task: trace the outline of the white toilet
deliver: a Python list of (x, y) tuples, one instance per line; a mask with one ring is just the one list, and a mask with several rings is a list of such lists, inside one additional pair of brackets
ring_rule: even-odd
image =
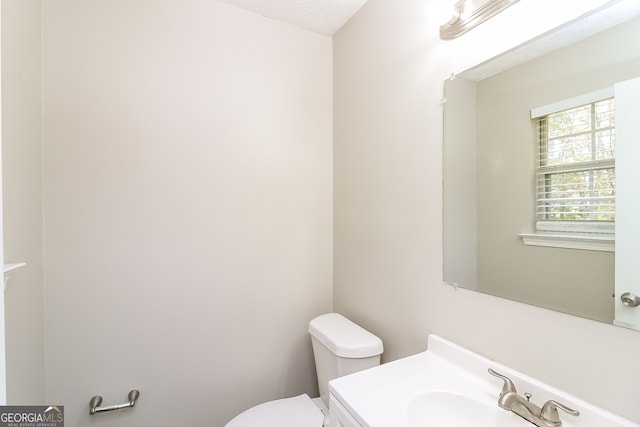
[(320, 399), (312, 399), (306, 394), (295, 397), (271, 401), (256, 406), (245, 411), (226, 424), (226, 427), (262, 427), (267, 426), (290, 427), (321, 427), (328, 424), (324, 414), (328, 414), (329, 397), (328, 382), (335, 378), (379, 365), (383, 344), (379, 338), (337, 313), (329, 313), (317, 317), (310, 321), (308, 331), (311, 336), (320, 393)]

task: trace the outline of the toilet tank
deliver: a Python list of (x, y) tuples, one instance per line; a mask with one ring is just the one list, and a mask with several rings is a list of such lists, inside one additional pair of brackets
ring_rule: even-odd
[(310, 321), (308, 330), (311, 336), (319, 387), (320, 395), (324, 403), (328, 406), (329, 402), (328, 382), (332, 379), (353, 373), (376, 366), (380, 364), (380, 356), (383, 351), (383, 343), (378, 337), (337, 313), (329, 313), (316, 317)]

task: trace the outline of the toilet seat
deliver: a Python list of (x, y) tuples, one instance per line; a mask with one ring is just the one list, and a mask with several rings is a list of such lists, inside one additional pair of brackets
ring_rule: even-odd
[(296, 397), (275, 400), (257, 405), (243, 412), (231, 420), (225, 427), (262, 427), (267, 426), (290, 427), (322, 427), (324, 418), (323, 414), (320, 410), (307, 394), (303, 394)]

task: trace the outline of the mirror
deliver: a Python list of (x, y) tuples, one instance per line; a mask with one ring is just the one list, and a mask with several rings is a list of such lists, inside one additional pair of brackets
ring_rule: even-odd
[[(614, 12), (615, 7), (603, 9), (484, 63), (456, 75), (445, 82), (444, 131), (444, 281), (452, 285), (608, 323), (616, 323), (616, 260), (612, 242), (596, 237), (596, 250), (573, 246), (526, 244), (522, 236), (535, 234), (537, 217), (535, 204), (538, 145), (537, 122), (532, 119), (531, 108), (550, 105), (591, 93), (640, 76), (640, 45), (634, 41), (640, 39), (640, 19), (637, 5), (633, 11)], [(622, 232), (616, 223), (616, 233)]]

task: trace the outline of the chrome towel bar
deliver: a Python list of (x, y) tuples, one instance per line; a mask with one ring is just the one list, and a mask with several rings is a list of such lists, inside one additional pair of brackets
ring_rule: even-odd
[(102, 402), (102, 396), (95, 396), (91, 398), (90, 403), (90, 415), (100, 412), (104, 412), (134, 407), (135, 404), (140, 394), (140, 391), (133, 389), (128, 394), (128, 403), (116, 405), (100, 407), (99, 406)]

